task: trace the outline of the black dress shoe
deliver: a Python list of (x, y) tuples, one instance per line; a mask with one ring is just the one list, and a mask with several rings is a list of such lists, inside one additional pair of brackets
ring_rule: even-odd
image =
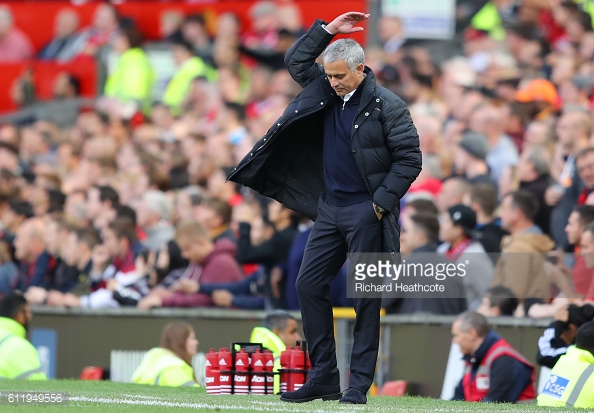
[(317, 399), (321, 399), (325, 401), (334, 400), (339, 400), (342, 395), (340, 391), (340, 385), (331, 385), (315, 383), (307, 381), (300, 389), (293, 392), (282, 392), (280, 399), (281, 401), (298, 403), (311, 401)]
[(365, 394), (359, 390), (351, 387), (347, 390), (339, 401), (340, 404), (367, 404), (367, 398)]

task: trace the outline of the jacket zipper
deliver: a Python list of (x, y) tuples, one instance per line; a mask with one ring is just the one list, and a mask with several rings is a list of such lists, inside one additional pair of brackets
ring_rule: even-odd
[(254, 152), (257, 152), (267, 145), (267, 144), (270, 140), (282, 126), (284, 123), (285, 122), (281, 123), (280, 123), (277, 128), (269, 137), (265, 138), (264, 139), (264, 143)]

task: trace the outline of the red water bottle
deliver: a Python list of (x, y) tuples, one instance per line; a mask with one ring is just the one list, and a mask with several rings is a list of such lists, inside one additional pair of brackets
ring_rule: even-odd
[(289, 372), (291, 360), (292, 347), (287, 347), (289, 348), (281, 352), (280, 361), (281, 366), (280, 375), (280, 389), (281, 393), (289, 391), (288, 388)]
[(232, 367), (232, 356), (227, 348), (221, 348), (219, 352), (220, 385), (220, 394), (231, 394), (231, 385), (232, 375), (231, 371)]
[(305, 381), (305, 361), (304, 352), (299, 348), (297, 348), (291, 352), (291, 369), (290, 378), (288, 382), (288, 391), (295, 391), (304, 385)]
[(206, 367), (205, 371), (206, 375), (206, 394), (220, 394), (220, 382), (219, 359), (219, 355), (211, 348), (209, 353), (206, 354)]
[(270, 395), (274, 394), (274, 384), (277, 376), (273, 374), (274, 364), (274, 356), (270, 350), (266, 350), (265, 355), (264, 353), (266, 364), (265, 362), (266, 382), (266, 394)]
[(252, 354), (252, 360), (251, 367), (252, 371), (251, 384), (251, 388), (250, 393), (256, 395), (264, 395), (266, 390), (265, 391), (266, 383), (266, 376), (263, 374), (266, 368), (265, 354), (260, 352), (260, 349), (257, 349), (255, 353)]
[(242, 348), (239, 352), (235, 354), (235, 368), (233, 392), (234, 394), (243, 395), (247, 395), (249, 392), (248, 372), (249, 368), (249, 355)]

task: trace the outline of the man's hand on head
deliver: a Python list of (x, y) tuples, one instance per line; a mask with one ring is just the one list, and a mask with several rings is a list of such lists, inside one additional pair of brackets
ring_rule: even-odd
[(339, 34), (348, 34), (356, 32), (363, 31), (365, 28), (356, 25), (361, 22), (369, 18), (369, 14), (358, 12), (347, 12), (335, 18), (331, 23), (326, 26), (326, 30), (330, 33), (334, 35)]

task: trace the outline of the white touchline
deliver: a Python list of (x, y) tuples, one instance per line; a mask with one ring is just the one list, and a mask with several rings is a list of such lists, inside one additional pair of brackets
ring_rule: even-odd
[[(76, 396), (70, 396), (69, 401), (88, 402), (112, 404), (138, 405), (167, 407), (202, 408), (226, 410), (244, 410), (250, 408), (250, 404), (259, 406), (251, 406), (261, 410), (275, 412), (288, 412), (303, 411), (309, 413), (332, 413), (328, 410), (311, 410), (306, 408), (303, 410), (296, 410), (297, 405), (280, 402), (269, 402), (261, 400), (245, 400), (247, 406), (239, 406), (209, 403), (199, 403), (177, 402), (168, 401), (161, 398), (157, 398), (143, 395), (127, 395), (131, 399), (98, 397)], [(390, 412), (399, 411), (414, 412), (457, 412), (455, 413), (468, 412), (470, 413), (478, 411), (474, 409), (460, 409), (459, 407), (430, 409), (411, 407), (388, 406), (372, 409), (377, 412), (385, 411)], [(370, 406), (355, 406), (351, 405), (341, 406), (336, 405), (336, 412), (353, 411), (366, 411)], [(510, 409), (505, 409), (498, 412), (522, 412), (522, 410)]]
[[(71, 396), (68, 401), (92, 402), (96, 403), (115, 404), (140, 405), (170, 407), (199, 408), (214, 408), (222, 410), (237, 410), (249, 408), (249, 406), (238, 406), (209, 403), (197, 403), (177, 402), (165, 401), (161, 399), (146, 400), (136, 400), (100, 397)], [(261, 410), (276, 412), (282, 411), (291, 412), (295, 412), (295, 406), (285, 406), (285, 403), (268, 403), (261, 401), (254, 401), (255, 404), (269, 404), (275, 407), (257, 407)], [(316, 413), (328, 413), (328, 410), (309, 410), (308, 408), (307, 412)]]

